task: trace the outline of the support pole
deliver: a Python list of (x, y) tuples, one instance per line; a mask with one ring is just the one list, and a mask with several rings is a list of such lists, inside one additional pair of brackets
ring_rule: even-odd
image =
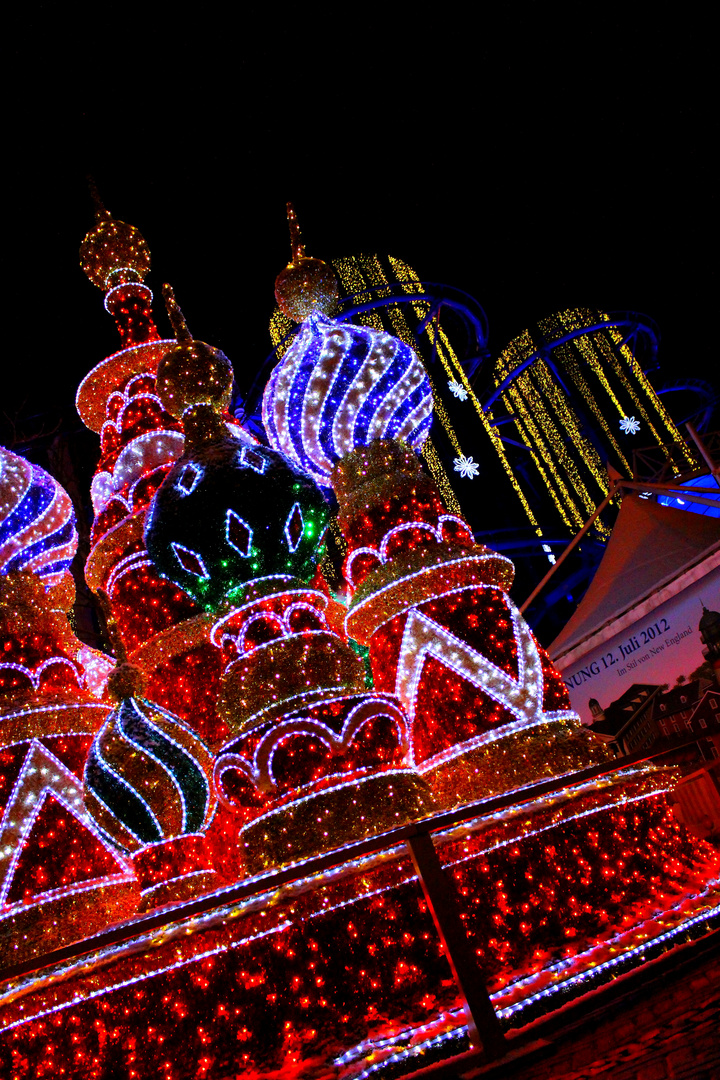
[(606, 496), (586, 523), (570, 542), (543, 578), (518, 610), (523, 613), (542, 590), (567, 557), (588, 531), (596, 519), (603, 511), (618, 491), (619, 484), (616, 480), (611, 486)]
[(478, 1048), (482, 1047), (488, 1059), (500, 1058), (505, 1051), (505, 1038), (488, 994), (483, 974), (468, 940), (459, 914), (454, 886), (443, 869), (429, 833), (419, 833), (406, 841), (443, 947), (455, 979), (463, 995), (471, 1043)]
[(720, 488), (720, 464), (716, 464), (713, 460), (703, 441), (691, 422), (686, 422), (686, 427), (716, 483)]

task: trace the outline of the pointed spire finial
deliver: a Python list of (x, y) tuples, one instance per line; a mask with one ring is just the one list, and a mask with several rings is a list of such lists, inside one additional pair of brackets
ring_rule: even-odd
[(275, 296), (281, 311), (292, 321), (301, 322), (314, 312), (328, 314), (333, 311), (338, 297), (338, 282), (332, 268), (321, 260), (306, 255), (297, 217), (293, 204), (288, 201), (286, 205), (291, 247), (291, 261), (278, 276), (275, 283)]
[(232, 397), (233, 371), (230, 362), (222, 351), (192, 337), (170, 284), (163, 284), (163, 293), (169, 317), (176, 335), (176, 343), (159, 362), (156, 377), (156, 391), (165, 409), (172, 415), (183, 420), (187, 445), (224, 437), (227, 433), (219, 416), (229, 405)]
[(88, 174), (87, 180), (91, 198), (94, 206), (96, 223), (110, 219), (112, 216), (105, 206), (100, 195), (94, 177)]
[(296, 212), (292, 203), (287, 201), (287, 217), (290, 234), (291, 254), (291, 262), (295, 264), (306, 257), (305, 252), (305, 246), (302, 241), (302, 237)]
[(93, 178), (88, 176), (88, 183), (95, 208), (96, 223), (85, 237), (80, 247), (81, 268), (91, 281), (105, 292), (119, 285), (130, 282), (142, 283), (150, 268), (150, 252), (144, 239), (137, 228), (122, 221), (113, 218), (102, 202)]
[(178, 342), (192, 342), (193, 338), (187, 326), (182, 310), (176, 300), (174, 292), (170, 284), (164, 283), (162, 289), (163, 295), (167, 312)]

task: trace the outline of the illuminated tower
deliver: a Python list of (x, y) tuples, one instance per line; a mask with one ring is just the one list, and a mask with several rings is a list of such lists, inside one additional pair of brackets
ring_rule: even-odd
[(109, 705), (100, 699), (101, 687), (111, 663), (76, 638), (66, 615), (75, 600), (75, 585), (68, 569), (78, 544), (71, 499), (55, 480), (36, 466), (0, 447), (0, 793), (0, 942), (10, 942), (13, 957), (20, 960), (41, 948), (51, 949), (133, 913), (139, 894), (130, 865), (107, 841), (83, 805), (81, 770), (93, 738), (108, 716)]
[[(649, 319), (626, 312), (611, 316), (589, 311), (569, 311), (546, 320), (511, 343), (492, 367), (487, 346), (487, 322), (481, 308), (471, 297), (441, 285), (422, 283), (412, 268), (399, 259), (360, 255), (332, 261), (341, 296), (332, 314), (354, 324), (389, 333), (412, 346), (423, 363), (432, 388), (434, 412), (433, 436), (423, 445), (422, 456), (438, 487), (447, 511), (463, 515), (480, 541), (491, 536), (494, 547), (508, 552), (517, 563), (519, 596), (527, 595), (556, 555), (608, 494), (608, 463), (623, 476), (633, 476), (633, 449), (652, 443), (651, 453), (671, 458), (680, 472), (696, 463), (642, 369), (655, 363), (657, 332)], [(569, 558), (553, 585), (528, 612), (532, 622), (544, 617), (543, 629), (549, 634), (552, 622), (559, 629), (596, 567), (617, 510), (615, 502), (606, 507), (588, 536)], [(294, 339), (291, 321), (278, 306), (270, 323), (276, 358), (282, 356)]]
[[(633, 477), (633, 450), (651, 444), (680, 456), (680, 465), (692, 466), (695, 459), (650, 383), (630, 346), (640, 339), (654, 351), (657, 343), (654, 328), (643, 318), (625, 313), (617, 317), (585, 309), (572, 309), (551, 316), (513, 340), (499, 355), (494, 372), (495, 390), (485, 399), (485, 407), (502, 416), (500, 401), (511, 421), (504, 429), (520, 440), (529, 487), (547, 494), (549, 506), (544, 509), (538, 504), (537, 514), (549, 529), (561, 525), (572, 534), (578, 531), (605, 498), (609, 489), (608, 464), (624, 477)], [(595, 529), (600, 537), (606, 538), (615, 513), (611, 509), (604, 520), (598, 519)]]
[[(0, 1073), (29, 1080), (65, 1074), (112, 1080), (119, 1074), (174, 1079), (258, 1076), (393, 1075), (466, 1048), (468, 1029), (464, 1000), (440, 949), (450, 939), (438, 914), (452, 893), (481, 973), (465, 962), (476, 989), (485, 980), (499, 1021), (516, 1030), (712, 926), (720, 916), (716, 850), (685, 837), (666, 799), (675, 781), (672, 768), (601, 764), (577, 776), (598, 744), (567, 711), (565, 689), (507, 596), (512, 570), (508, 559), (476, 543), (465, 520), (447, 506), (417, 454), (429, 429), (432, 393), (424, 364), (398, 335), (308, 309), (308, 291), (334, 292), (325, 267), (300, 253), (284, 284), (301, 327), (268, 383), (264, 408), (273, 449), (227, 427), (230, 361), (192, 336), (169, 298), (176, 337), (157, 355), (138, 280), (122, 280), (118, 303), (143, 337), (92, 372), (83, 406), (103, 430), (102, 491), (117, 518), (99, 523), (88, 573), (128, 635), (128, 658), (116, 637), (114, 671), (97, 654), (83, 660), (67, 624), (64, 570), (75, 543), (66, 500), (26, 463), (0, 462), (0, 572), (0, 646), (7, 659), (0, 671), (0, 795), (8, 796), (0, 823), (0, 945), (5, 945)], [(318, 488), (334, 489), (348, 547), (344, 568), (352, 594), (348, 608), (332, 600), (315, 566), (330, 508)], [(113, 244), (129, 230), (103, 217), (98, 244), (110, 274), (126, 274), (140, 242)], [(439, 791), (445, 804), (471, 799), (471, 807), (435, 814), (425, 784)], [(370, 645), (372, 680), (344, 626)], [(424, 881), (436, 884), (425, 902), (406, 844)], [(239, 838), (247, 857), (230, 865)]]
[[(158, 362), (176, 343), (175, 338), (160, 339), (151, 312), (152, 292), (143, 282), (150, 268), (150, 252), (137, 228), (114, 219), (95, 196), (97, 222), (81, 244), (81, 265), (88, 278), (105, 293), (105, 308), (114, 315), (124, 348), (100, 362), (84, 379), (77, 393), (77, 407), (84, 424), (101, 435), (101, 454), (91, 488), (95, 517), (91, 534), (91, 549), (84, 573), (91, 590), (107, 592), (120, 636), (132, 660), (147, 676), (147, 691), (152, 700), (176, 713), (210, 744), (221, 744), (229, 732), (214, 708), (220, 674), (220, 652), (209, 641), (211, 621), (184, 591), (158, 573), (147, 554), (143, 538), (147, 508), (170, 467), (183, 454), (184, 434), (179, 417), (169, 413), (155, 390)], [(227, 416), (234, 433), (250, 447), (256, 441)]]

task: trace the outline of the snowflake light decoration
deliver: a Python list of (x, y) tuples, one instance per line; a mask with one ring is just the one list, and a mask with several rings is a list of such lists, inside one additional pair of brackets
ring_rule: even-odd
[(619, 422), (621, 431), (626, 434), (637, 434), (640, 429), (640, 422), (633, 416), (631, 417), (622, 417)]
[(454, 379), (449, 379), (448, 386), (452, 394), (461, 401), (465, 401), (468, 397), (468, 393), (464, 386), (461, 383)]
[(480, 468), (479, 464), (475, 463), (472, 456), (461, 455), (454, 459), (454, 470), (459, 473), (461, 477), (472, 479), (479, 474)]

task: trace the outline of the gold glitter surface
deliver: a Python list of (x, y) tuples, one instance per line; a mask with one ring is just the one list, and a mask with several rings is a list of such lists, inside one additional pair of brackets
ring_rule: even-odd
[(301, 322), (314, 312), (329, 314), (333, 311), (338, 297), (337, 280), (331, 268), (320, 259), (305, 257), (296, 262), (290, 263), (278, 276), (275, 283), (275, 296), (281, 310), (286, 317), (296, 322)]
[(150, 268), (150, 252), (146, 242), (137, 228), (122, 221), (116, 220), (104, 209), (98, 216), (98, 223), (85, 237), (80, 247), (81, 267), (92, 283), (104, 291), (129, 281), (142, 282)]
[(147, 373), (153, 376), (161, 359), (176, 343), (174, 339), (150, 342), (123, 350), (108, 357), (95, 366), (81, 382), (76, 397), (76, 406), (83, 423), (93, 431), (100, 433), (106, 418), (107, 400), (114, 391), (119, 390), (132, 375)]
[(248, 870), (250, 875), (342, 846), (424, 817), (434, 812), (435, 804), (422, 779), (409, 770), (375, 775), (337, 788), (321, 791), (313, 796), (299, 799), (252, 822), (242, 833)]
[(203, 613), (169, 627), (140, 646), (130, 657), (131, 661), (149, 675), (164, 663), (187, 652), (208, 641), (215, 616)]
[[(57, 647), (73, 657), (80, 644), (73, 633), (63, 607), (67, 597), (53, 590), (47, 594), (41, 579), (32, 573), (13, 571), (0, 577), (0, 635), (21, 636), (31, 633), (44, 634), (57, 643)], [(62, 603), (56, 605), (58, 598)]]
[(55, 949), (103, 930), (110, 924), (124, 920), (135, 914), (140, 900), (140, 891), (136, 880), (119, 879), (115, 881), (105, 881), (49, 900), (40, 907), (33, 905), (21, 909), (0, 921), (0, 953), (7, 963), (19, 963), (27, 959), (40, 956)]
[(142, 507), (132, 515), (125, 518), (105, 534), (92, 549), (85, 565), (85, 579), (89, 587), (94, 591), (104, 586), (112, 570), (121, 557), (129, 551), (133, 545), (142, 544), (146, 507)]
[(47, 735), (77, 734), (82, 733), (93, 734), (101, 728), (111, 710), (111, 705), (94, 702), (90, 699), (86, 702), (78, 702), (76, 695), (66, 698), (55, 694), (51, 697), (44, 697), (36, 703), (13, 703), (0, 710), (0, 747)]
[(190, 405), (208, 404), (218, 412), (228, 407), (232, 395), (233, 375), (231, 363), (222, 352), (201, 341), (179, 342), (167, 352), (158, 365), (156, 386), (158, 395), (167, 411), (179, 419)]
[(244, 732), (272, 716), (277, 716), (300, 705), (307, 705), (326, 696), (328, 690), (346, 689), (348, 693), (363, 693), (365, 689), (365, 673), (363, 663), (353, 650), (334, 633), (315, 631), (274, 640), (239, 658), (227, 669), (217, 709), (233, 730)]
[(461, 752), (456, 756), (422, 773), (439, 806), (447, 809), (489, 797), (518, 789), (538, 781), (568, 774), (607, 761), (609, 756), (607, 745), (572, 721), (556, 720), (500, 738), (492, 742)]
[(343, 457), (334, 470), (332, 476), (332, 485), (341, 506), (351, 500), (362, 486), (374, 480), (387, 480), (397, 483), (400, 476), (415, 477), (422, 472), (417, 456), (414, 451), (400, 441), (388, 439), (378, 439), (357, 448)]
[(138, 913), (143, 913), (163, 906), (170, 903), (175, 903), (192, 899), (201, 896), (218, 886), (218, 874), (212, 868), (192, 875), (159, 883), (148, 895), (143, 897), (138, 907)]
[(292, 205), (288, 202), (287, 211), (292, 257), (291, 261), (278, 276), (275, 283), (275, 297), (284, 316), (295, 322), (301, 322), (314, 312), (329, 315), (333, 310), (338, 298), (338, 281), (332, 269), (322, 260), (306, 256), (296, 213)]

